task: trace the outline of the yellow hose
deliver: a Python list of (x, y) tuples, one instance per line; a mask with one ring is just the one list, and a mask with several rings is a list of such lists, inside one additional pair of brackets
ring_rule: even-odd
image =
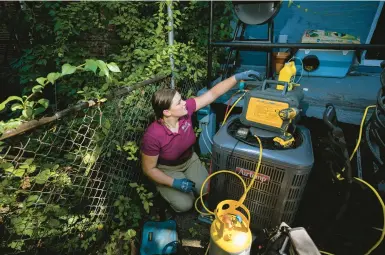
[(230, 109), (228, 113), (226, 115), (223, 121), (222, 126), (226, 123), (227, 118), (229, 117), (232, 110), (241, 99), (245, 96), (246, 92), (238, 98)]
[(205, 253), (205, 255), (207, 255), (210, 247), (210, 243), (209, 243)]
[(320, 253), (328, 255), (335, 255), (333, 254), (325, 251), (321, 251), (320, 249)]
[(381, 243), (384, 239), (385, 235), (385, 205), (381, 197), (378, 193), (370, 184), (363, 180), (355, 177), (355, 179), (365, 184), (373, 191), (380, 203), (382, 207), (383, 213), (383, 227), (381, 236), (374, 246), (370, 249), (369, 250), (365, 255), (368, 255), (376, 249)]
[[(244, 191), (246, 191), (246, 184), (244, 180), (237, 174), (232, 171), (228, 170), (220, 170), (220, 171), (213, 173), (206, 178), (202, 185), (200, 193), (200, 196), (196, 199), (195, 204), (195, 208), (200, 214), (207, 215), (214, 215), (214, 212), (210, 211), (205, 205), (203, 201), (203, 195), (204, 197), (203, 190), (205, 185), (210, 178), (218, 174), (223, 173), (227, 173), (235, 175), (236, 177), (240, 179), (244, 188)], [(200, 200), (203, 207), (208, 213), (201, 212), (197, 207), (197, 203), (198, 199)]]
[[(361, 122), (360, 127), (358, 140), (357, 142), (354, 150), (350, 157), (350, 161), (351, 161), (355, 154), (360, 144), (362, 136), (363, 128), (364, 123), (366, 118), (367, 113), (370, 108), (376, 107), (376, 105), (369, 105), (371, 106), (367, 106), (364, 112)], [(340, 180), (344, 180), (344, 176), (343, 178), (338, 172), (337, 177)], [(345, 169), (345, 166), (342, 170), (343, 173)]]
[[(259, 155), (259, 159), (258, 163), (256, 167), (255, 173), (251, 181), (249, 186), (247, 188), (245, 181), (239, 175), (232, 171), (228, 170), (221, 170), (211, 174), (211, 175), (206, 178), (202, 185), (200, 193), (200, 196), (196, 199), (195, 204), (195, 208), (200, 214), (205, 215), (214, 215), (214, 212), (210, 211), (205, 205), (203, 201), (203, 196), (207, 194), (207, 193), (203, 194), (203, 192), (205, 185), (209, 179), (216, 175), (224, 173), (227, 173), (235, 175), (238, 179), (240, 179), (242, 184), (244, 188), (244, 193), (240, 199), (238, 203), (243, 204), (244, 201), (256, 178), (258, 174), (260, 168), (262, 157), (262, 153), (263, 147), (262, 149), (262, 144), (258, 136), (255, 136), (258, 141), (260, 146)], [(203, 207), (207, 212), (207, 213), (202, 212), (198, 209), (197, 204), (198, 199), (199, 199)]]

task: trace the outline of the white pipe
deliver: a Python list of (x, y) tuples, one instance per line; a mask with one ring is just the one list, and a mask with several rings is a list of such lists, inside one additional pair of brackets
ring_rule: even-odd
[[(167, 4), (168, 16), (169, 19), (168, 26), (172, 28), (171, 29), (168, 34), (169, 46), (172, 46), (174, 41), (174, 36), (173, 21), (172, 2), (172, 0), (171, 0), (169, 4)], [(175, 88), (174, 71), (174, 59), (172, 53), (170, 53), (171, 72), (171, 89), (173, 89)]]
[(207, 143), (206, 142), (205, 137), (204, 139), (204, 134), (201, 134), (202, 138), (203, 141), (206, 147), (210, 154), (212, 154), (212, 152), (209, 147)]
[(207, 124), (203, 124), (207, 127), (205, 128), (204, 128), (206, 132), (207, 138), (208, 138), (210, 143), (213, 144), (213, 142), (210, 137), (208, 130), (208, 122)]

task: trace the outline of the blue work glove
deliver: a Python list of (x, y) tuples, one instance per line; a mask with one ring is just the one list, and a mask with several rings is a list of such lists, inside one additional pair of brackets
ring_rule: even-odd
[(235, 77), (236, 81), (245, 80), (254, 80), (259, 79), (257, 80), (262, 80), (260, 73), (252, 70), (248, 70), (250, 71), (247, 71), (235, 74)]
[(181, 191), (184, 192), (188, 193), (192, 191), (195, 186), (195, 183), (190, 180), (186, 178), (182, 178), (184, 179), (174, 179), (173, 184), (172, 182), (172, 187)]

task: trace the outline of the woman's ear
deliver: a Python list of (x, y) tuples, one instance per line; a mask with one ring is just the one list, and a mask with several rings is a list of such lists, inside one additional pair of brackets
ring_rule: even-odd
[(165, 110), (163, 110), (163, 115), (167, 117), (171, 115), (170, 111), (167, 109)]

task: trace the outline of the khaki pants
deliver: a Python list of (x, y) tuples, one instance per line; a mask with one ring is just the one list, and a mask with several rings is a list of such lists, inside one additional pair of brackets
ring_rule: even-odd
[[(191, 158), (186, 162), (180, 165), (175, 166), (157, 165), (158, 170), (159, 169), (167, 175), (173, 178), (179, 179), (182, 178), (187, 178), (194, 182), (195, 182), (195, 190), (196, 194), (200, 194), (201, 187), (204, 181), (208, 176), (208, 171), (202, 164), (198, 156), (194, 152)], [(177, 212), (185, 212), (189, 210), (194, 206), (195, 198), (194, 194), (192, 192), (188, 193), (183, 192), (168, 186), (156, 184), (157, 189), (165, 200), (169, 202), (172, 208)], [(204, 193), (207, 192), (208, 181), (204, 189)]]

